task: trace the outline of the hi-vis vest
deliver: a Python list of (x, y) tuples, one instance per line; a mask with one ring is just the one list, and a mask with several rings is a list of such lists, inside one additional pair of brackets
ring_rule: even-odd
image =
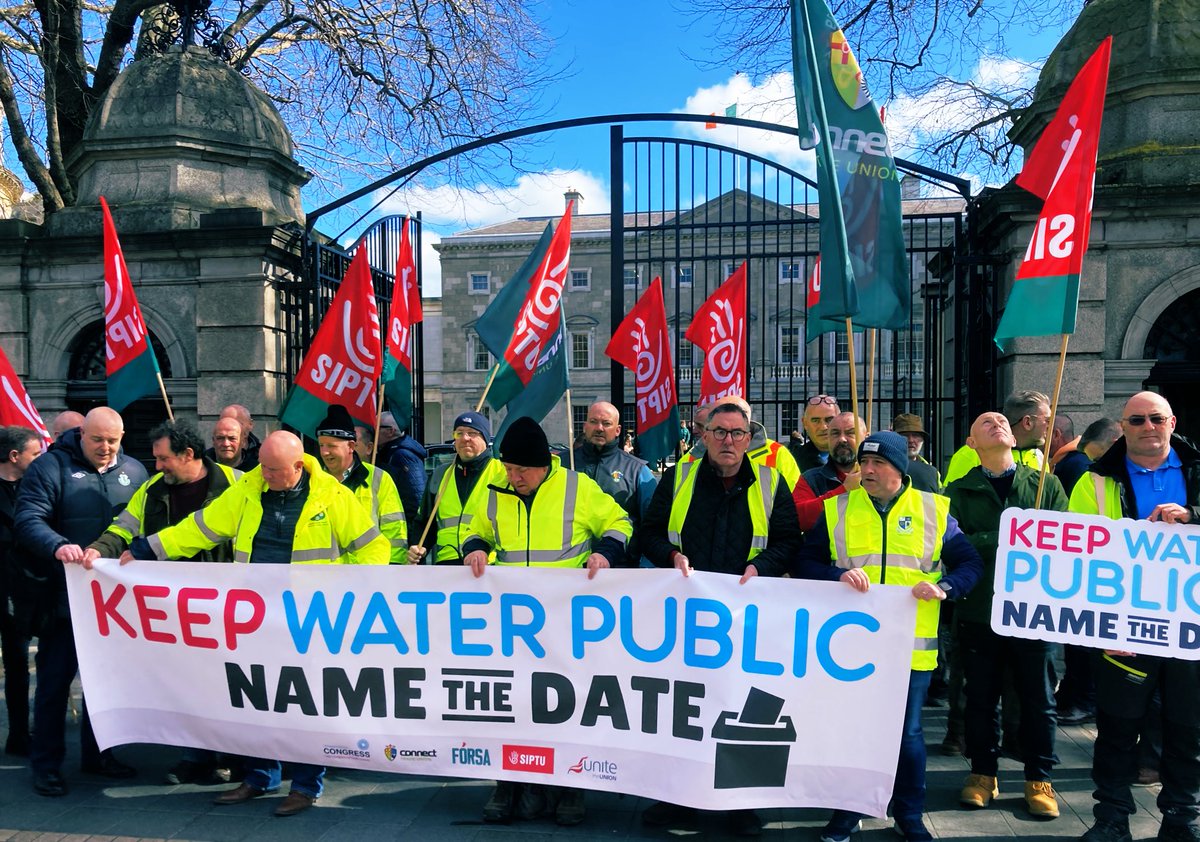
[(1118, 480), (1088, 471), (1077, 482), (1070, 497), (1069, 511), (1084, 514), (1093, 514), (1105, 516), (1112, 519), (1120, 519), (1124, 517), (1120, 496), (1120, 489)]
[[(390, 548), (368, 513), (349, 490), (328, 474), (314, 457), (304, 454), (304, 471), (309, 475), (309, 492), (298, 519), (293, 539), (291, 563), (327, 564), (331, 563), (388, 564)], [(158, 559), (188, 557), (232, 538), (235, 562), (250, 562), (255, 537), (263, 517), (262, 496), (267, 489), (260, 465), (247, 473), (217, 499), (178, 523), (146, 538)]]
[[(862, 488), (825, 500), (824, 510), (829, 532), (830, 550), (837, 567), (845, 569), (861, 568), (873, 583), (904, 586), (909, 589), (924, 580), (935, 584), (942, 576), (941, 550), (948, 521), (949, 498), (915, 490), (908, 485), (887, 513), (882, 515)], [(936, 668), (940, 603), (936, 600), (920, 600), (917, 607), (914, 647), (911, 664), (913, 670), (928, 671)]]
[(794, 490), (801, 476), (799, 466), (794, 457), (784, 444), (774, 440), (769, 440), (761, 447), (751, 450), (747, 454), (753, 463), (767, 466), (778, 471), (787, 482), (790, 489)]
[(390, 564), (407, 564), (407, 526), (403, 509), (395, 483), (384, 470), (376, 466), (363, 463), (368, 475), (366, 483), (350, 490), (368, 512), (371, 518), (390, 545)]
[(490, 484), (504, 485), (507, 480), (503, 464), (497, 459), (491, 458), (479, 476), (466, 501), (460, 499), (452, 462), (443, 468), (436, 494), (442, 494), (436, 515), (436, 562), (449, 562), (461, 560), (459, 549), (463, 543), (464, 527), (471, 521), (470, 508), (485, 493)]
[(583, 566), (591, 553), (594, 540), (611, 537), (626, 545), (632, 534), (632, 524), (626, 512), (589, 477), (561, 467), (559, 457), (553, 457), (549, 473), (537, 491), (530, 507), (506, 482), (488, 484), (483, 495), (467, 509), (471, 519), (462, 530), (464, 546), (473, 536), (481, 539), (495, 550), (495, 564), (570, 568)]
[[(752, 530), (751, 545), (747, 561), (751, 561), (767, 547), (768, 529), (780, 473), (773, 468), (752, 462), (756, 483), (746, 491)], [(689, 550), (682, 545), (682, 531), (693, 496), (701, 460), (677, 463), (674, 481), (672, 503), (668, 524), (668, 540), (686, 556)]]

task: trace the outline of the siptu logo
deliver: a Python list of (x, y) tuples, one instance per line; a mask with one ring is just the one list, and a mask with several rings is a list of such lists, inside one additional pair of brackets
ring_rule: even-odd
[(517, 745), (504, 745), (502, 755), (502, 768), (506, 770), (554, 774), (554, 750), (548, 747)]
[(453, 765), (488, 766), (492, 765), (489, 751), (485, 748), (469, 747), (465, 742), (459, 747), (452, 748), (451, 760)]

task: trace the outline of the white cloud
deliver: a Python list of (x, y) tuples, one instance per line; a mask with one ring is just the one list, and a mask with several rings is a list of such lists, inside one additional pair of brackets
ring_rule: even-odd
[(441, 236), (426, 227), (422, 232), (421, 251), (419, 257), (421, 272), (422, 295), (440, 297), (442, 288), (441, 266), (439, 256), (433, 246), (441, 240)]
[(584, 197), (576, 212), (590, 213), (607, 212), (609, 205), (609, 189), (603, 178), (581, 170), (553, 170), (546, 173), (520, 175), (513, 185), (477, 185), (470, 190), (447, 184), (431, 188), (418, 186), (398, 193), (382, 205), (381, 213), (414, 213), (420, 209), (426, 225), (450, 231), (481, 227), (517, 217), (560, 215), (564, 209), (564, 194), (569, 188), (578, 191)]

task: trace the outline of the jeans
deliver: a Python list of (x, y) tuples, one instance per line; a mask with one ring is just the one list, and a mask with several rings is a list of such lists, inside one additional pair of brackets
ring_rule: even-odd
[[(245, 762), (245, 776), (244, 783), (253, 787), (267, 791), (273, 791), (280, 788), (282, 775), (282, 761), (253, 758), (247, 758)], [(291, 791), (304, 793), (315, 799), (323, 793), (323, 781), (327, 767), (308, 764), (290, 763), (291, 773)]]
[[(78, 670), (78, 664), (72, 628), (69, 623), (58, 623), (48, 632), (39, 636), (36, 659), (37, 681), (34, 699), (34, 729), (31, 742), (30, 763), (34, 774), (59, 773), (65, 756), (65, 722), (71, 685)], [(87, 712), (85, 700), (82, 711), (81, 734), (81, 762), (84, 767), (99, 765), (100, 754)]]
[[(921, 720), (922, 707), (932, 676), (932, 671), (914, 671), (910, 672), (909, 684), (896, 773), (892, 796), (892, 814), (895, 820), (902, 825), (915, 820), (920, 820), (924, 811), (926, 790), (926, 749)], [(829, 822), (829, 827), (847, 834), (863, 816), (850, 811), (835, 810)]]
[(1025, 780), (1030, 781), (1047, 781), (1057, 760), (1055, 753), (1055, 735), (1057, 724), (1053, 691), (1052, 645), (1046, 642), (999, 636), (984, 624), (965, 622), (959, 625), (959, 641), (963, 649), (966, 702), (965, 722), (966, 752), (971, 761), (971, 773), (996, 777), (1000, 752), (1000, 725), (997, 709), (1004, 687), (1005, 668), (1010, 668), (1019, 703), (1020, 719), (1020, 741), (1025, 761)]

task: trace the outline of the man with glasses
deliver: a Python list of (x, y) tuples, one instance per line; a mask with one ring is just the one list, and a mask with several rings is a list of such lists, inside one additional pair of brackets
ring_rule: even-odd
[(836, 398), (824, 394), (811, 397), (806, 401), (802, 422), (806, 438), (803, 443), (790, 443), (789, 448), (802, 473), (825, 464), (829, 457), (830, 447), (829, 428), (834, 419), (841, 412)]
[[(1045, 394), (1030, 390), (1014, 392), (1005, 400), (1002, 411), (1009, 422), (1016, 444), (1013, 450), (1014, 461), (1040, 471), (1044, 457), (1042, 450), (1047, 444), (1050, 416), (1050, 400)], [(966, 475), (968, 471), (980, 464), (978, 453), (965, 443), (951, 458), (944, 481), (945, 486)]]
[[(621, 428), (619, 412), (613, 404), (598, 400), (590, 406), (583, 428), (582, 441), (574, 449), (575, 470), (591, 478), (625, 510), (632, 522), (635, 535), (656, 485), (656, 481), (646, 462), (623, 450), (621, 446)], [(633, 540), (626, 547), (625, 565), (631, 567), (640, 566), (640, 554)]]
[(824, 508), (824, 501), (859, 487), (861, 475), (857, 465), (857, 445), (868, 436), (865, 422), (849, 411), (837, 415), (829, 427), (830, 453), (828, 461), (823, 465), (805, 472), (793, 493), (801, 530), (807, 532), (814, 527)]
[[(1130, 842), (1129, 816), (1137, 810), (1130, 789), (1138, 769), (1137, 742), (1156, 691), (1161, 696), (1161, 708), (1151, 715), (1161, 716), (1164, 741), (1160, 772), (1162, 787), (1156, 802), (1163, 816), (1158, 840), (1200, 840), (1200, 662), (1108, 651), (1095, 660), (1097, 736), (1093, 754), (1094, 806), (1095, 824), (1082, 838), (1088, 842)], [(1126, 402), (1120, 424), (1124, 433), (1076, 484), (1070, 498), (1070, 510), (1078, 513), (1182, 524), (1200, 524), (1200, 452), (1175, 433), (1176, 421), (1168, 402), (1158, 394), (1141, 391)]]
[(410, 563), (419, 563), (428, 556), (435, 564), (462, 565), (461, 545), (466, 538), (472, 505), (490, 484), (505, 484), (506, 476), (503, 464), (492, 457), (490, 446), (491, 432), (489, 420), (479, 412), (465, 412), (455, 419), (453, 430), (454, 459), (434, 472), (427, 487), (421, 506), (419, 522), (413, 525), (413, 539), (419, 537), (436, 505), (436, 519), (423, 544), (410, 546), (408, 556)]
[[(789, 559), (800, 543), (799, 528), (789, 486), (777, 470), (751, 461), (747, 454), (751, 436), (750, 415), (735, 402), (714, 405), (703, 434), (705, 449), (704, 458), (670, 467), (664, 474), (645, 515), (639, 537), (643, 554), (657, 567), (674, 567), (687, 577), (694, 570), (737, 575), (743, 584), (754, 576), (780, 576), (785, 570)], [(643, 812), (643, 823), (662, 826), (687, 817), (692, 810), (660, 801)], [(739, 835), (759, 835), (761, 822), (753, 810), (736, 810), (727, 815), (733, 832)]]

